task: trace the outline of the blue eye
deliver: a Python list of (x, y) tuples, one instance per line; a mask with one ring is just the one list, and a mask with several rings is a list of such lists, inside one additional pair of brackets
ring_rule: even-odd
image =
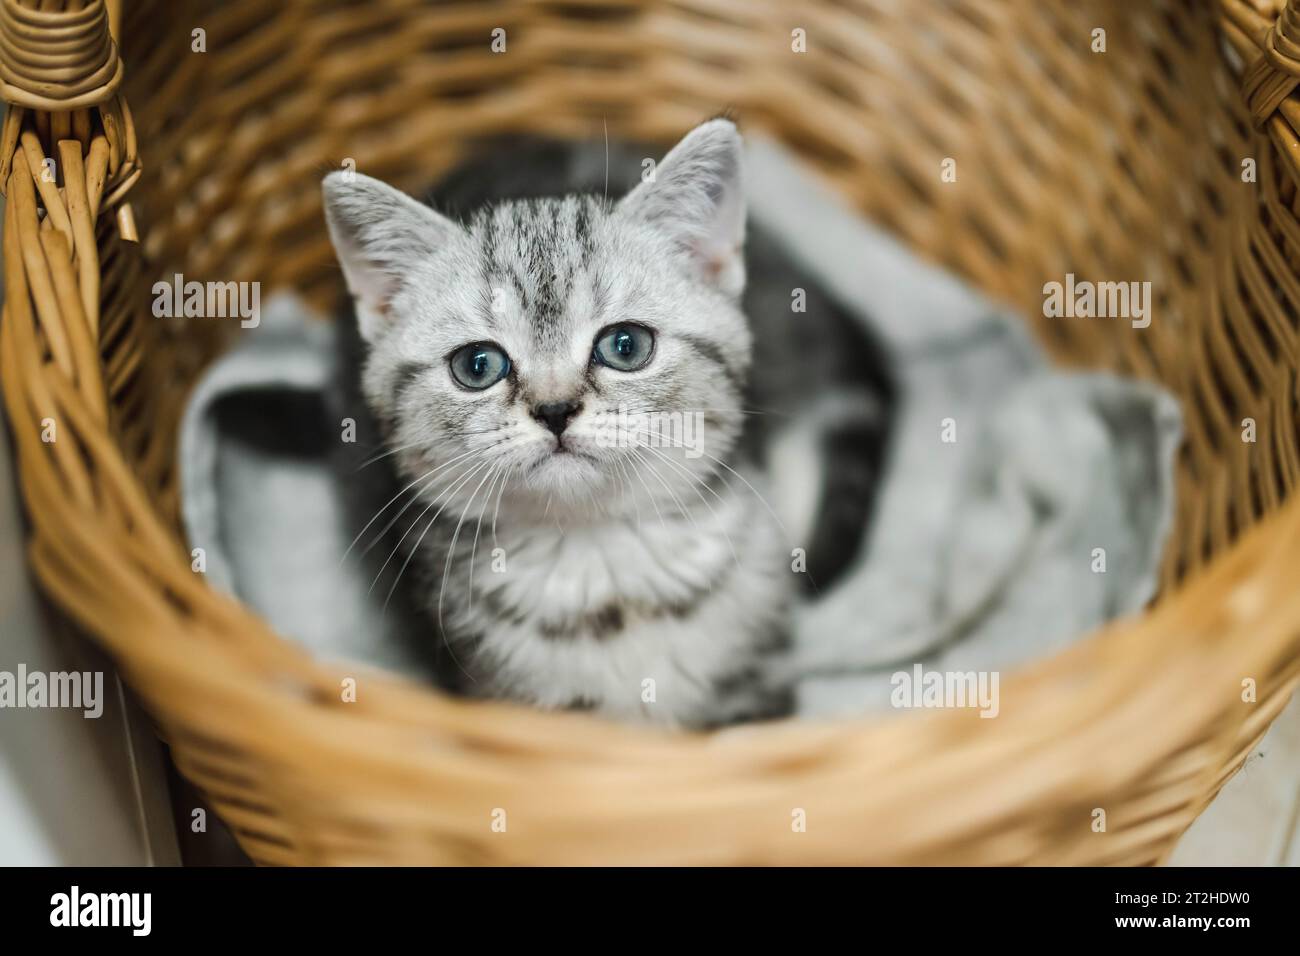
[(593, 352), (594, 359), (605, 366), (622, 371), (634, 371), (645, 366), (653, 355), (655, 339), (654, 333), (644, 326), (633, 324), (620, 324), (607, 327), (598, 335)]
[(495, 345), (488, 343), (477, 343), (464, 346), (451, 355), (449, 362), (451, 373), (458, 383), (467, 388), (475, 390), (486, 389), (506, 376), (510, 370), (510, 361), (505, 352)]

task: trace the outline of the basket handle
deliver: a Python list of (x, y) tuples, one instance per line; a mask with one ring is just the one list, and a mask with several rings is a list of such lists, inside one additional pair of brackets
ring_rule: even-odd
[(67, 111), (100, 105), (115, 95), (124, 73), (110, 27), (110, 12), (106, 0), (62, 0), (62, 10), (35, 9), (33, 0), (24, 5), (17, 0), (0, 0), (0, 97), (12, 104), (46, 111)]
[[(129, 107), (120, 91), (124, 69), (114, 38), (121, 16), (120, 0), (0, 0), (0, 96), (11, 105), (0, 128), (0, 194), (7, 194), (17, 151), (25, 152), (28, 167), (47, 210), (59, 204), (59, 191), (48, 188), (40, 168), (52, 158), (66, 159), (84, 168), (92, 222), (101, 212), (115, 212), (121, 237), (133, 241), (137, 238), (131, 207), (122, 200), (141, 174), (135, 131)], [(62, 223), (68, 218), (52, 208), (55, 221)]]

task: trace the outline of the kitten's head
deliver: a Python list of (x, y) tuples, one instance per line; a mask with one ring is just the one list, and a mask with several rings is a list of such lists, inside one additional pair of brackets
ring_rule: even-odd
[(427, 475), (424, 497), (473, 501), (469, 492), (500, 482), (514, 506), (630, 508), (646, 497), (696, 497), (698, 483), (725, 459), (740, 429), (743, 382), (750, 363), (751, 335), (737, 303), (744, 284), (740, 137), (731, 122), (715, 119), (691, 131), (660, 163), (656, 171), (617, 203), (593, 196), (502, 202), (459, 224), (377, 180), (354, 173), (332, 173), (323, 181), (327, 222), (369, 350), (363, 388), (408, 479)]

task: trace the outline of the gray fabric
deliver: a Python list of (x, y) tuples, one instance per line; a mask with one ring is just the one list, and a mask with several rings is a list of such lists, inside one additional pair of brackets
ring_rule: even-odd
[[(335, 352), (331, 326), (314, 318), (294, 295), (276, 295), (263, 307), (261, 324), (207, 372), (190, 397), (182, 424), (180, 454), (183, 517), (191, 547), (203, 547), (209, 583), (255, 609), (278, 632), (327, 658), (388, 667), (419, 677), (425, 669), (400, 638), (400, 619), (382, 612), (383, 589), (369, 593), (370, 583), (354, 560), (343, 558), (351, 540), (344, 527), (343, 489), (324, 442), (340, 440), (340, 425), (326, 421), (324, 395), (332, 373)], [(223, 415), (222, 409), (237, 401), (263, 413)], [(311, 442), (312, 432), (321, 432), (322, 441)]]
[[(889, 707), (890, 675), (919, 661), (935, 670), (1000, 670), (1053, 651), (1113, 616), (1138, 610), (1151, 595), (1172, 509), (1172, 459), (1181, 434), (1177, 405), (1159, 388), (1108, 376), (1054, 373), (1015, 318), (858, 219), (776, 146), (759, 140), (750, 149), (747, 179), (752, 218), (786, 240), (793, 256), (882, 337), (892, 354), (900, 395), (897, 421), (872, 525), (852, 574), (797, 614), (794, 641), (798, 682), (799, 712), (808, 715), (842, 714)], [(260, 328), (208, 372), (189, 401), (181, 437), (183, 513), (192, 545), (205, 547), (210, 582), (255, 608), (274, 628), (321, 654), (423, 675), (355, 563), (343, 560), (349, 539), (343, 528), (343, 490), (325, 448), (285, 450), (248, 432), (251, 427), (286, 434), (310, 424), (292, 420), (287, 393), (318, 395), (327, 387), (333, 355), (330, 325), (310, 320), (299, 301), (283, 295), (267, 303)], [(222, 416), (222, 405), (237, 398), (263, 411), (257, 416)], [(955, 419), (957, 441), (941, 442), (941, 421)], [(1106, 549), (1106, 573), (1092, 571), (1094, 547)]]
[[(858, 219), (776, 147), (759, 141), (749, 155), (751, 214), (788, 240), (790, 253), (869, 322), (892, 352), (899, 393), (894, 432), (872, 525), (854, 573), (797, 615), (793, 672), (804, 675), (797, 692), (799, 713), (818, 717), (890, 707), (891, 676), (916, 664), (935, 671), (1001, 670), (1054, 651), (1112, 617), (1138, 610), (1151, 598), (1174, 503), (1172, 464), (1181, 435), (1181, 417), (1174, 399), (1156, 386), (1106, 375), (1053, 373), (1016, 318)], [(941, 441), (944, 419), (955, 422), (955, 442)], [(1095, 548), (1105, 551), (1105, 573), (1093, 571)]]

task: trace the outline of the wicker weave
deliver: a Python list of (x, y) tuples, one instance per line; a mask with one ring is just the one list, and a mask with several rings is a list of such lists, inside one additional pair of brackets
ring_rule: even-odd
[[(53, 602), (113, 654), (188, 777), (206, 793), (251, 856), (261, 863), (451, 862), (464, 863), (1142, 863), (1160, 860), (1265, 731), (1300, 679), (1300, 537), (1297, 314), (1300, 310), (1300, 0), (1257, 1), (823, 0), (601, 0), (423, 4), (398, 0), (132, 2), (123, 14), (98, 0), (0, 0), (0, 78), (11, 107), (0, 140), (6, 298), (0, 341), (0, 370), (29, 518), (31, 567)], [(708, 736), (672, 735), (442, 697), (392, 678), (361, 677), (356, 703), (341, 700), (343, 670), (316, 664), (194, 573), (176, 521), (175, 426), (187, 383), (226, 341), (228, 322), (153, 319), (149, 287), (159, 275), (292, 286), (326, 306), (339, 288), (319, 209), (319, 176), (351, 157), (362, 170), (413, 188), (451, 164), (473, 137), (503, 130), (670, 139), (722, 106), (786, 141), (861, 210), (924, 254), (1022, 309), (1058, 360), (1160, 380), (1181, 399), (1189, 435), (1178, 465), (1178, 508), (1158, 605), (1004, 681), (997, 720), (953, 710), (889, 720), (740, 728)], [(1069, 272), (1093, 280), (1151, 280), (1156, 301), (1149, 329), (1099, 319), (1042, 319), (1042, 285)], [(494, 27), (506, 29), (507, 53), (490, 51)], [(57, 159), (58, 183), (41, 180), (44, 158)], [(957, 159), (957, 183), (941, 180), (943, 158)], [(1257, 422), (1257, 442), (1241, 441), (1245, 417)], [(794, 29), (806, 30), (807, 53), (791, 50)], [(1258, 701), (1242, 701), (1244, 679), (1256, 681)], [(1106, 52), (1094, 52), (1094, 29), (1105, 29)]]

